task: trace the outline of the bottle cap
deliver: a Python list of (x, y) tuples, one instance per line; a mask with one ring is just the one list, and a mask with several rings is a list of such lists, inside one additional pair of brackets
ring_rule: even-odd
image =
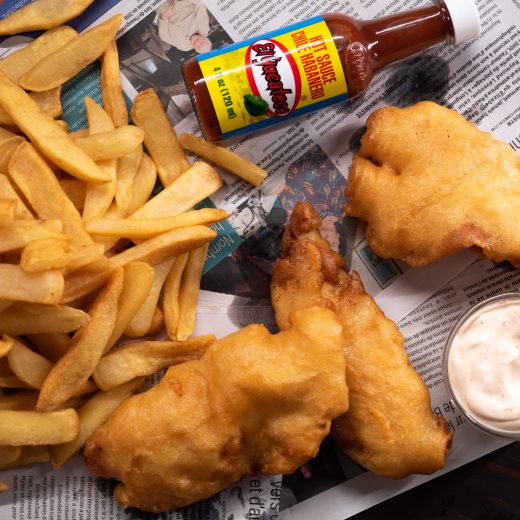
[(454, 43), (460, 43), (477, 37), (480, 35), (481, 27), (479, 13), (474, 0), (443, 0), (452, 21), (454, 36)]

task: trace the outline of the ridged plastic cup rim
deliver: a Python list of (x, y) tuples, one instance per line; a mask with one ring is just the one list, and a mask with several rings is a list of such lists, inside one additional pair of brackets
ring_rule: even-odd
[(448, 361), (449, 355), (454, 338), (459, 330), (466, 322), (470, 318), (480, 309), (501, 300), (517, 300), (520, 304), (520, 292), (509, 292), (490, 297), (476, 304), (466, 311), (455, 323), (447, 339), (443, 354), (443, 361), (442, 365), (443, 381), (449, 397), (456, 407), (472, 425), (478, 428), (479, 430), (492, 436), (510, 440), (520, 440), (520, 431), (507, 431), (494, 428), (475, 417), (464, 407), (457, 397), (451, 385), (449, 376)]

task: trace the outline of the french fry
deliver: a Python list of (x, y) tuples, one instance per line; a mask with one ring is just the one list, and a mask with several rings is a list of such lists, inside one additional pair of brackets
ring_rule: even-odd
[(99, 361), (93, 375), (94, 379), (100, 388), (104, 390), (109, 390), (131, 380), (135, 377), (149, 375), (163, 368), (188, 361), (198, 359), (202, 356), (209, 346), (216, 341), (215, 336), (210, 335), (191, 338), (185, 341), (150, 341), (127, 343), (111, 351)]
[(144, 152), (141, 163), (134, 178), (132, 188), (131, 199), (126, 210), (126, 215), (132, 214), (144, 204), (149, 199), (157, 180), (157, 172), (155, 164), (151, 158), (146, 154)]
[(20, 411), (6, 410), (0, 410), (0, 444), (17, 446), (58, 444), (71, 441), (79, 434), (79, 420), (77, 412), (72, 408), (49, 412)]
[[(143, 261), (153, 265), (157, 264), (201, 246), (216, 237), (216, 232), (206, 226), (193, 226), (185, 228), (177, 229), (152, 238), (109, 258), (110, 269), (115, 269), (119, 267), (124, 267), (130, 263)], [(73, 273), (66, 278), (61, 303), (65, 304), (73, 302), (99, 288), (109, 278), (109, 273)]]
[(142, 161), (143, 157), (143, 151), (142, 146), (138, 146), (135, 150), (119, 159), (117, 167), (117, 188), (115, 198), (117, 206), (124, 211), (127, 209), (132, 197), (132, 184)]
[(15, 389), (30, 389), (31, 387), (25, 383), (20, 380), (19, 378), (14, 375), (8, 375), (6, 376), (0, 376), (0, 387), (4, 388)]
[(36, 409), (43, 411), (54, 409), (62, 404), (75, 394), (80, 386), (87, 381), (102, 355), (111, 336), (117, 315), (118, 303), (123, 287), (124, 273), (123, 269), (116, 269), (111, 276), (109, 281), (99, 294), (89, 310), (90, 321), (75, 334), (68, 349), (53, 367), (42, 386)]
[(156, 165), (159, 177), (164, 187), (168, 186), (178, 177), (189, 168), (189, 164), (157, 95), (153, 89), (146, 89), (136, 96), (131, 113), (134, 124), (143, 129), (145, 134), (144, 143)]
[(108, 260), (104, 255), (104, 249), (102, 244), (92, 244), (70, 250), (68, 256), (68, 262), (66, 266), (62, 271), (64, 274), (68, 274), (77, 270), (81, 270), (85, 272), (103, 272), (109, 270), (109, 264)]
[(2, 106), (19, 127), (49, 160), (71, 175), (86, 181), (96, 183), (108, 182), (109, 180), (92, 159), (75, 144), (70, 136), (56, 123), (54, 119), (41, 110), (37, 103), (21, 88), (10, 80), (4, 73), (0, 71), (0, 97)]
[(9, 485), (4, 481), (1, 481), (0, 479), (0, 492), (4, 492), (8, 490), (9, 489)]
[(208, 246), (207, 244), (190, 252), (182, 277), (179, 292), (179, 315), (176, 336), (176, 340), (186, 340), (193, 332), (196, 315), (196, 306), (198, 298), (201, 277), (205, 262)]
[(22, 447), (20, 446), (0, 446), (0, 466), (12, 463), (16, 461), (21, 455)]
[(144, 136), (143, 130), (135, 126), (127, 125), (113, 129), (114, 130), (93, 134), (86, 136), (73, 136), (73, 142), (95, 161), (103, 161), (111, 159), (117, 159), (130, 153), (142, 144)]
[(100, 57), (115, 36), (123, 18), (122, 14), (118, 14), (99, 25), (82, 33), (57, 50), (43, 58), (19, 79), (20, 86), (27, 90), (40, 92), (54, 88), (61, 85), (73, 77), (91, 63)]
[(71, 338), (66, 333), (62, 333), (50, 332), (52, 333), (36, 334), (32, 334), (28, 335), (29, 340), (34, 344), (41, 354), (54, 363), (60, 359), (69, 347)]
[(153, 219), (137, 219), (133, 218), (125, 219), (107, 219), (107, 218), (91, 221), (85, 225), (86, 230), (92, 234), (101, 236), (125, 238), (142, 240), (147, 239), (174, 229), (196, 225), (212, 225), (230, 216), (225, 210), (209, 208), (204, 208), (199, 210), (194, 210), (185, 212), (172, 217), (165, 217)]
[(30, 31), (50, 29), (56, 27), (65, 22), (74, 18), (83, 12), (92, 2), (92, 0), (61, 0), (58, 5), (54, 0), (36, 0), (29, 4), (19, 9), (0, 21), (0, 35), (8, 35)]
[(53, 364), (41, 355), (31, 350), (25, 345), (14, 338), (13, 345), (8, 354), (9, 365), (14, 374), (22, 381), (32, 388), (39, 389), (53, 366)]
[(102, 391), (98, 392), (78, 409), (80, 428), (78, 436), (70, 442), (49, 447), (50, 451), (51, 461), (55, 469), (59, 468), (77, 452), (82, 448), (86, 441), (95, 430), (104, 423), (116, 408), (125, 400), (132, 395), (143, 382), (144, 378), (137, 378), (107, 392)]
[(198, 203), (218, 190), (224, 183), (219, 175), (212, 167), (205, 163), (201, 162), (197, 162), (162, 191), (148, 201), (139, 209), (132, 214), (131, 218), (141, 219), (156, 218), (170, 216), (174, 216), (189, 210)]
[(151, 326), (154, 314), (164, 282), (174, 261), (173, 258), (153, 266), (154, 274), (153, 283), (145, 300), (142, 305), (132, 319), (125, 330), (125, 334), (130, 337), (141, 337), (146, 335)]
[(10, 225), (1, 228), (0, 239), (0, 252), (14, 251), (22, 249), (28, 244), (36, 240), (43, 240), (47, 239), (60, 240), (67, 240), (67, 236), (61, 233), (62, 223), (58, 220), (49, 220), (45, 221), (33, 220), (17, 220)]
[(259, 167), (254, 163), (225, 148), (206, 141), (191, 134), (184, 133), (179, 136), (180, 145), (186, 149), (236, 175), (256, 186), (259, 186), (267, 176), (267, 172)]
[(72, 28), (68, 26), (60, 26), (47, 31), (32, 41), (26, 46), (0, 60), (0, 70), (4, 72), (14, 83), (18, 83), (20, 77), (30, 69), (45, 56), (53, 52), (64, 45), (77, 36), (77, 32)]
[[(37, 103), (41, 110), (53, 118), (61, 117), (62, 111), (61, 100), (60, 96), (61, 92), (61, 86), (47, 91), (29, 93), (30, 97)], [(14, 126), (15, 122), (5, 110), (0, 106), (0, 125)]]
[[(101, 169), (107, 173), (111, 179), (109, 183), (98, 185), (91, 184), (87, 185), (83, 213), (83, 219), (86, 221), (103, 216), (110, 206), (116, 192), (117, 182), (116, 178), (118, 162), (114, 159), (97, 162)], [(114, 124), (109, 116), (101, 106), (96, 103), (89, 97), (85, 97), (85, 103), (89, 127), (89, 135), (93, 136), (97, 134), (99, 135), (115, 129)]]
[(118, 52), (116, 41), (114, 39), (106, 48), (101, 59), (101, 75), (100, 79), (101, 87), (101, 96), (105, 109), (112, 119), (116, 127), (124, 126), (128, 124), (128, 110), (122, 90)]
[(0, 198), (0, 228), (11, 225), (14, 221), (16, 217), (17, 203), (17, 199), (6, 199)]
[(0, 313), (2, 312), (16, 302), (9, 300), (0, 299)]
[(66, 333), (74, 331), (87, 324), (90, 319), (88, 314), (82, 310), (61, 305), (47, 305), (35, 303), (16, 302), (0, 314), (0, 332), (14, 336), (32, 334)]
[(73, 204), (76, 209), (79, 213), (82, 213), (84, 206), (87, 186), (92, 186), (77, 179), (60, 179), (59, 183), (63, 191)]
[(163, 310), (166, 329), (168, 336), (171, 340), (176, 340), (177, 329), (179, 318), (179, 293), (182, 276), (188, 259), (189, 254), (186, 253), (177, 257), (174, 262), (166, 279), (163, 290)]
[(14, 152), (20, 143), (24, 142), (26, 140), (21, 136), (14, 135), (14, 136), (8, 139), (2, 140), (0, 143), (0, 172), (8, 172), (8, 168), (9, 162)]
[(22, 270), (19, 266), (10, 264), (0, 264), (0, 299), (15, 300), (38, 303), (59, 303), (63, 294), (64, 286), (64, 279), (62, 274), (58, 271), (48, 271), (40, 273), (28, 273)]
[[(0, 197), (5, 198), (11, 198), (17, 200), (16, 215), (16, 219), (34, 219), (34, 217), (27, 207), (25, 203), (20, 196), (15, 190), (12, 185), (7, 176), (3, 174), (0, 174)], [(0, 155), (2, 146), (0, 143)]]
[(151, 322), (149, 329), (145, 335), (152, 336), (160, 333), (164, 326), (164, 314), (160, 306), (158, 304), (154, 310)]
[(67, 240), (47, 239), (40, 239), (29, 242), (22, 251), (20, 259), (20, 267), (27, 272), (38, 272), (55, 269), (60, 269), (66, 266), (68, 262), (68, 256), (69, 246)]
[(35, 408), (38, 396), (38, 392), (33, 390), (29, 390), (10, 394), (5, 396), (0, 396), (0, 410), (34, 410)]
[(22, 446), (22, 450), (20, 456), (14, 462), (1, 466), (0, 465), (0, 470), (4, 470), (8, 469), (12, 467), (25, 465), (49, 461), (50, 457), (48, 447), (43, 445), (38, 445), (34, 446)]
[[(13, 339), (7, 336), (3, 335), (1, 339), (0, 340), (0, 358), (5, 357), (9, 352), (13, 345)], [(0, 315), (1, 317), (1, 312)], [(1, 326), (0, 329), (1, 331)]]
[(106, 353), (119, 339), (133, 318), (145, 301), (154, 281), (154, 270), (150, 265), (144, 262), (133, 262), (125, 266), (124, 282), (122, 292), (119, 301), (116, 321), (110, 338), (105, 349)]
[[(17, 149), (11, 159), (9, 166), (9, 175), (26, 198), (33, 209), (41, 219), (58, 219), (62, 221), (65, 233), (71, 238), (71, 244), (79, 246), (93, 243), (92, 239), (84, 229), (80, 214), (61, 187), (55, 175), (31, 144), (23, 143)], [(53, 201), (52, 205), (48, 201)]]

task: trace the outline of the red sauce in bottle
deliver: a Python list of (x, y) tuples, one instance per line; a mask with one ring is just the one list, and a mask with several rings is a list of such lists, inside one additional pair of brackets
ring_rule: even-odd
[(477, 36), (481, 30), (473, 0), (440, 0), (437, 4), (368, 21), (363, 21), (338, 13), (330, 13), (218, 50), (192, 58), (184, 65), (183, 74), (205, 138), (210, 141), (219, 141), (285, 121), (289, 118), (356, 96), (367, 88), (375, 73), (386, 66), (444, 42), (454, 43)]

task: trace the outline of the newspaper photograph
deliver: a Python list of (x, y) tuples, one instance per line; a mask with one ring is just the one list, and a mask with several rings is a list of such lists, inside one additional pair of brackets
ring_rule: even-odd
[[(520, 272), (507, 262), (496, 263), (466, 251), (422, 267), (412, 268), (400, 260), (382, 259), (370, 249), (365, 234), (366, 224), (344, 214), (346, 182), (353, 155), (358, 151), (368, 115), (386, 105), (404, 107), (426, 99), (453, 109), (518, 152), (520, 148), (520, 5), (517, 0), (477, 0), (482, 30), (478, 39), (458, 45), (442, 45), (389, 67), (378, 73), (366, 91), (352, 100), (311, 113), (265, 132), (249, 134), (225, 146), (268, 171), (268, 177), (258, 188), (216, 166), (225, 183), (219, 191), (201, 203), (200, 207), (223, 208), (231, 217), (211, 227), (219, 234), (209, 245), (197, 308), (196, 335), (212, 333), (220, 338), (251, 323), (262, 323), (273, 333), (278, 331), (270, 299), (270, 282), (274, 262), (280, 255), (283, 232), (298, 201), (312, 202), (323, 220), (321, 233), (344, 259), (350, 269), (359, 273), (366, 290), (403, 334), (408, 357), (430, 391), (433, 414), (444, 418), (455, 438), (444, 468), (430, 476), (413, 476), (396, 481), (379, 477), (347, 458), (330, 438), (326, 437), (317, 456), (289, 476), (248, 476), (217, 495), (185, 508), (155, 515), (131, 508), (123, 509), (113, 497), (114, 482), (96, 477), (86, 467), (80, 454), (55, 471), (49, 462), (0, 471), (0, 477), (10, 488), (0, 495), (0, 518), (25, 519), (69, 519), (282, 520), (342, 520), (463, 465), (509, 443), (478, 432), (453, 404), (443, 383), (442, 360), (444, 346), (454, 324), (470, 307), (488, 297), (505, 292), (520, 292)], [(339, 12), (361, 19), (372, 19), (428, 4), (428, 0), (349, 0), (266, 0), (262, 2), (230, 0), (96, 0), (71, 25), (80, 32), (122, 12), (124, 17), (117, 41), (123, 86), (129, 108), (138, 93), (154, 87), (175, 131), (202, 135), (182, 73), (183, 63), (197, 55), (327, 12)], [(61, 96), (63, 117), (71, 131), (88, 127), (83, 100), (86, 95), (101, 104), (99, 64), (94, 63), (64, 85)], [(2, 38), (0, 59), (31, 41), (37, 33)], [(1, 19), (31, 0), (5, 0), (0, 6)]]

